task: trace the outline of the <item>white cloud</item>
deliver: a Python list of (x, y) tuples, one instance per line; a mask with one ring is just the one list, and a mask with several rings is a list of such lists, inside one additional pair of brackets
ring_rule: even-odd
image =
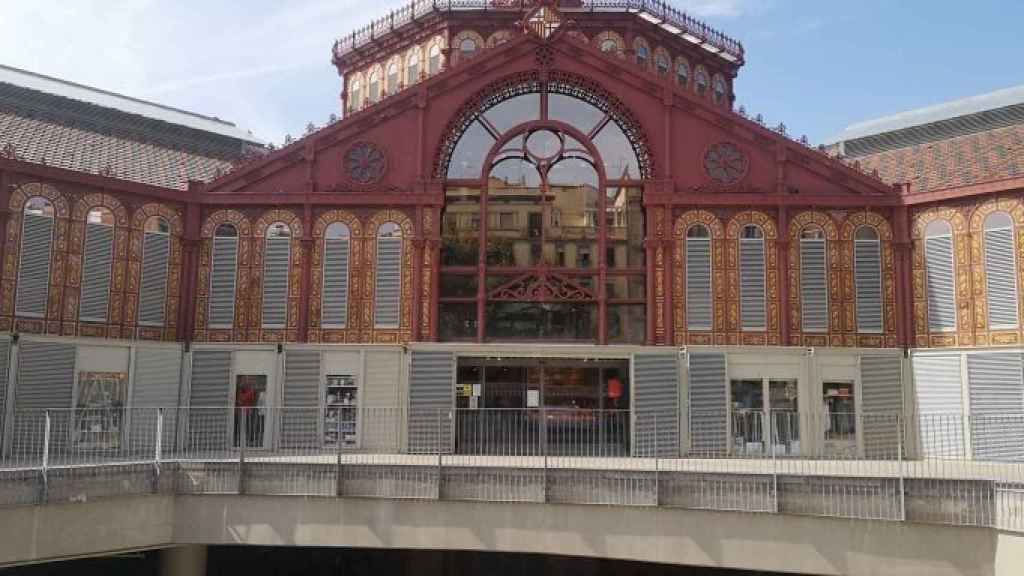
[(704, 17), (737, 17), (743, 15), (749, 8), (750, 1), (746, 0), (683, 0), (675, 3), (685, 11), (693, 16)]

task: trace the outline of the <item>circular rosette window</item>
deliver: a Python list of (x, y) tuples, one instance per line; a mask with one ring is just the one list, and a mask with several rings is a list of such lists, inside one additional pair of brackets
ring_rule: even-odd
[(737, 183), (746, 175), (748, 168), (748, 159), (745, 153), (732, 143), (724, 142), (710, 146), (704, 155), (704, 169), (709, 178), (717, 183), (724, 185), (731, 185)]
[(347, 176), (354, 183), (362, 185), (372, 184), (381, 181), (385, 172), (387, 163), (385, 154), (377, 145), (367, 142), (360, 142), (351, 146), (346, 153), (344, 159), (344, 165)]

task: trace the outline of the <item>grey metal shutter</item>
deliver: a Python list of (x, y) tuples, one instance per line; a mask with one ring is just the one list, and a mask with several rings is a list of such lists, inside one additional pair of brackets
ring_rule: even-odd
[(149, 326), (165, 326), (165, 316), (170, 237), (166, 234), (148, 232), (143, 235), (143, 246), (142, 267), (140, 289), (139, 324)]
[(686, 300), (687, 330), (707, 330), (713, 329), (713, 313), (711, 239), (701, 238), (687, 238), (685, 242), (686, 266)]
[(80, 321), (106, 322), (108, 314), (113, 254), (113, 243), (114, 227), (109, 225), (89, 223), (86, 226), (82, 271), (82, 278), (79, 317)]
[(451, 452), (452, 427), (451, 414), (453, 406), (455, 359), (453, 353), (441, 352), (413, 351), (411, 355), (409, 383), (408, 448), (411, 453), (435, 452), (439, 450), (443, 452)]
[(10, 356), (12, 347), (9, 339), (4, 337), (0, 337), (0, 450), (2, 450), (4, 438), (7, 407), (8, 380), (10, 363)]
[(925, 249), (926, 285), (928, 302), (929, 330), (934, 331), (950, 331), (956, 329), (956, 313), (953, 250), (953, 240), (951, 236), (929, 237), (925, 241)]
[(739, 265), (741, 309), (741, 326), (743, 330), (766, 330), (765, 277), (765, 252), (763, 239), (739, 239)]
[(918, 431), (921, 456), (928, 458), (957, 458), (967, 456), (964, 452), (964, 440), (965, 436), (962, 395), (961, 370), (961, 359), (959, 354), (928, 355), (912, 355), (912, 366), (918, 423)]
[(826, 241), (814, 239), (800, 239), (801, 308), (802, 312), (802, 330), (806, 332), (827, 332), (829, 319), (828, 308), (828, 295)]
[(1020, 352), (968, 353), (967, 362), (971, 413), (972, 443), (974, 458), (983, 460), (1024, 460), (1024, 387), (1022, 383), (1022, 364)]
[(230, 399), (232, 356), (230, 351), (206, 351), (192, 352), (192, 367), (188, 409), (188, 448), (191, 453), (206, 449), (225, 448), (231, 446), (231, 435), (229, 431)]
[(348, 238), (327, 238), (325, 242), (323, 273), (322, 308), (322, 326), (326, 328), (344, 328), (347, 324), (347, 318), (349, 275), (350, 244)]
[(182, 352), (178, 346), (140, 347), (136, 348), (131, 400), (132, 416), (132, 447), (148, 446), (149, 442), (155, 439), (155, 421), (157, 409), (162, 408), (164, 413), (162, 436), (162, 445), (166, 451), (173, 448), (177, 433), (178, 410), (181, 385)]
[(1013, 229), (1005, 228), (984, 231), (984, 255), (988, 304), (988, 321), (990, 329), (1012, 329), (1018, 326), (1018, 313), (1017, 274), (1014, 251), (1014, 236)]
[(377, 238), (376, 273), (374, 315), (376, 328), (398, 328), (400, 324), (402, 238)]
[(895, 459), (900, 456), (903, 421), (903, 398), (901, 382), (902, 357), (897, 355), (865, 355), (860, 357), (862, 424), (862, 433), (865, 457), (877, 459)]
[(49, 278), (54, 219), (47, 216), (31, 214), (24, 214), (22, 237), (16, 294), (16, 315), (44, 317), (46, 311), (48, 296)]
[(635, 354), (633, 358), (633, 367), (634, 455), (644, 457), (654, 456), (667, 458), (679, 456), (679, 367), (677, 354), (653, 353), (655, 354)]
[(726, 358), (724, 353), (689, 353), (688, 357), (689, 375), (689, 419), (691, 455), (714, 454), (726, 453), (727, 447), (727, 405)]
[(212, 327), (229, 328), (233, 326), (237, 272), (238, 239), (233, 237), (215, 237), (213, 243), (212, 262), (208, 325)]
[(320, 378), (321, 354), (319, 350), (288, 350), (285, 354), (285, 371), (283, 387), (283, 405), (282, 410), (280, 443), (283, 448), (293, 448), (300, 447), (309, 448), (319, 445), (318, 439), (320, 411)]
[(854, 268), (856, 299), (856, 316), (858, 332), (867, 333), (879, 333), (883, 331), (883, 313), (880, 242), (873, 240), (856, 240), (854, 244)]
[(42, 444), (42, 434), (43, 410), (57, 410), (52, 414), (51, 447), (65, 444), (70, 438), (68, 410), (72, 405), (76, 351), (75, 346), (68, 344), (22, 340), (18, 348), (18, 364), (16, 386), (14, 391), (15, 425), (13, 438), (18, 444), (20, 450), (28, 450), (33, 454)]
[(265, 242), (262, 306), (262, 327), (267, 328), (285, 328), (287, 318), (290, 250), (291, 243), (290, 238), (267, 238)]

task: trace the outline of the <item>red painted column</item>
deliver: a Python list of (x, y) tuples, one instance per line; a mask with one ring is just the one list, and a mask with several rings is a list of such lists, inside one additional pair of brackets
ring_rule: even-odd
[(411, 330), (410, 339), (415, 342), (420, 340), (420, 316), (422, 300), (423, 265), (424, 241), (423, 218), (423, 207), (417, 205), (416, 209), (414, 229), (416, 230), (416, 237), (412, 240), (413, 250), (412, 299), (410, 324), (411, 322)]
[(303, 219), (303, 235), (300, 241), (301, 248), (303, 252), (300, 290), (298, 327), (297, 341), (302, 342), (309, 342), (309, 305), (311, 297), (311, 275), (313, 248), (312, 227), (313, 227), (312, 208), (308, 201), (304, 204)]
[(180, 282), (180, 297), (178, 325), (178, 339), (183, 341), (190, 342), (193, 335), (196, 310), (196, 290), (198, 279), (199, 238), (201, 226), (200, 216), (201, 206), (194, 200), (199, 184), (189, 182), (193, 198), (185, 204), (184, 221), (184, 232), (182, 240), (183, 255)]
[(790, 343), (789, 288), (789, 265), (788, 256), (790, 244), (789, 239), (789, 220), (787, 207), (781, 204), (778, 209), (778, 237), (776, 241), (776, 253), (779, 287), (778, 292), (780, 344), (787, 347)]
[(907, 206), (897, 206), (893, 212), (893, 233), (894, 271), (897, 341), (899, 345), (911, 348), (914, 344), (916, 335), (913, 320), (913, 288), (912, 263), (910, 231), (910, 212)]
[(10, 206), (11, 184), (8, 172), (0, 169), (0, 267), (5, 261), (5, 257), (7, 249), (6, 243), (8, 222), (10, 218)]

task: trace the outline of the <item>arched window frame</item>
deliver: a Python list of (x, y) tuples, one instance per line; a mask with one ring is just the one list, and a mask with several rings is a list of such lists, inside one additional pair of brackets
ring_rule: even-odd
[(712, 79), (712, 95), (714, 103), (721, 105), (727, 103), (727, 93), (728, 91), (727, 84), (724, 77), (720, 74), (715, 74)]
[(710, 87), (710, 80), (706, 68), (702, 65), (698, 65), (694, 74), (694, 79), (693, 83), (695, 92), (700, 96), (706, 97)]
[(987, 215), (982, 222), (983, 231), (982, 238), (987, 300), (987, 324), (990, 330), (1016, 330), (1019, 326), (1019, 271), (1016, 253), (1016, 226), (1012, 215), (1008, 211), (996, 210)]
[[(855, 295), (855, 314), (858, 334), (879, 334), (884, 332), (885, 324), (884, 278), (882, 240), (881, 233), (873, 224), (861, 224), (855, 228), (853, 235), (853, 268)], [(869, 231), (873, 237), (867, 239), (861, 231)], [(866, 262), (876, 263), (866, 270)], [(877, 280), (871, 277), (877, 275)]]
[(355, 73), (349, 84), (349, 88), (347, 96), (348, 100), (349, 110), (354, 112), (359, 110), (362, 106), (362, 75), (358, 73)]
[(829, 247), (826, 232), (819, 224), (803, 226), (799, 233), (800, 299), (801, 307), (801, 332), (823, 334), (829, 332), (830, 322), (830, 304), (828, 278), (829, 263), (828, 252)]
[(407, 52), (404, 60), (405, 80), (407, 87), (417, 83), (420, 79), (422, 72), (422, 48), (415, 46)]
[[(209, 296), (208, 328), (213, 329), (232, 329), (236, 327), (238, 284), (239, 253), (241, 237), (239, 227), (235, 223), (223, 222), (216, 225), (211, 238)], [(230, 314), (222, 309), (230, 308)]]
[[(685, 231), (683, 250), (686, 256), (685, 268), (686, 280), (685, 278), (686, 327), (686, 331), (711, 331), (714, 327), (714, 296), (713, 245), (712, 232), (706, 224), (698, 222), (689, 226)], [(696, 269), (697, 264), (702, 265), (700, 270)], [(706, 267), (703, 265), (706, 258)]]
[(660, 46), (654, 50), (654, 59), (653, 61), (655, 70), (659, 76), (667, 77), (672, 67), (672, 58), (666, 49)]
[(634, 39), (633, 47), (635, 55), (636, 64), (642, 68), (649, 69), (651, 66), (651, 61), (652, 57), (651, 52), (651, 48), (645, 39), (641, 37), (638, 37)]
[(402, 328), (403, 312), (403, 297), (405, 245), (404, 232), (400, 223), (390, 219), (377, 226), (374, 232), (375, 243), (374, 264), (375, 262), (373, 313), (373, 327), (378, 330), (396, 330)]
[[(325, 228), (323, 234), (323, 266), (321, 291), (323, 302), (321, 310), (321, 326), (325, 329), (346, 329), (350, 326), (348, 309), (351, 301), (353, 238), (353, 233), (349, 225), (341, 221), (334, 221)], [(341, 273), (337, 277), (330, 273), (329, 267), (337, 267)]]
[(401, 88), (401, 57), (395, 56), (389, 60), (385, 69), (385, 95), (389, 96), (398, 92)]
[[(747, 223), (741, 226), (738, 240), (739, 258), (737, 264), (739, 268), (740, 296), (740, 329), (744, 332), (763, 332), (768, 330), (767, 281), (768, 256), (764, 230), (759, 224)], [(750, 268), (755, 250), (760, 252), (760, 271)], [(748, 251), (748, 258), (744, 258), (744, 251)]]
[(56, 208), (52, 199), (41, 196), (32, 196), (26, 199), (21, 209), (21, 223), (18, 274), (15, 292), (15, 314), (22, 317), (33, 318), (45, 318), (47, 313), (53, 247), (56, 234)]
[(171, 223), (162, 215), (157, 214), (147, 217), (143, 223), (141, 265), (139, 288), (139, 299), (138, 324), (141, 326), (163, 328), (167, 323), (167, 298), (168, 290), (167, 281), (169, 273), (172, 251)]
[(379, 65), (375, 65), (370, 70), (368, 75), (367, 94), (366, 100), (369, 105), (377, 102), (382, 98), (383, 76), (383, 68)]
[(598, 34), (595, 38), (594, 45), (602, 52), (608, 54), (613, 54), (620, 58), (625, 58), (625, 42), (619, 34), (613, 31), (605, 31)]
[(287, 223), (278, 220), (267, 226), (263, 243), (263, 260), (261, 302), (261, 329), (285, 329), (288, 324), (288, 315), (293, 232)]
[(689, 62), (684, 57), (677, 57), (675, 65), (676, 83), (683, 88), (688, 88), (690, 82), (691, 70)]
[(427, 63), (427, 75), (432, 76), (441, 72), (443, 67), (443, 55), (444, 41), (440, 38), (435, 38), (430, 44), (426, 55)]
[(939, 218), (927, 223), (924, 233), (925, 268), (928, 309), (928, 327), (930, 332), (955, 332), (959, 324), (956, 311), (956, 277), (955, 246), (953, 228), (951, 221)]

